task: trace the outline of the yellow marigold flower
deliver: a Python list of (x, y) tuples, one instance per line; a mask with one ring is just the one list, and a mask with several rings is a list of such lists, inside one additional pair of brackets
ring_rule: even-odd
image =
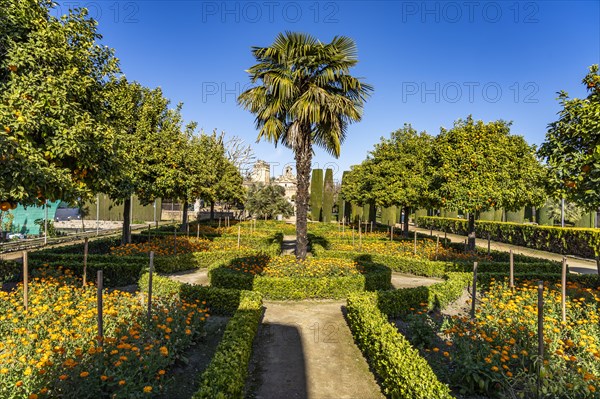
[(68, 377), (67, 375), (63, 374), (59, 376), (59, 379), (63, 381), (67, 379)]
[(497, 372), (499, 370), (497, 366), (492, 366), (491, 369), (492, 371)]
[(143, 389), (143, 391), (144, 393), (148, 393), (152, 392), (152, 388), (153, 390), (152, 386), (145, 386)]
[(126, 381), (124, 380), (120, 380), (118, 383), (118, 385), (122, 386), (126, 384)]
[(165, 370), (162, 369), (158, 371), (159, 376), (160, 375), (164, 375), (166, 373)]
[(85, 378), (89, 376), (89, 372), (85, 371), (84, 371), (80, 373), (80, 377)]
[(38, 399), (38, 395), (34, 393), (33, 393), (29, 395), (28, 398), (29, 399)]
[(24, 381), (21, 380), (17, 381), (15, 385), (18, 387), (19, 387), (23, 386), (23, 382)]

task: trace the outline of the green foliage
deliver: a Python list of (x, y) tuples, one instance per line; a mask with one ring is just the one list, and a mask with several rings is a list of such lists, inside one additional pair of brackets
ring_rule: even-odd
[(313, 169), (312, 173), (310, 189), (310, 203), (311, 219), (314, 221), (322, 221), (323, 205), (323, 169)]
[(380, 379), (384, 394), (388, 397), (399, 398), (427, 399), (432, 398), (452, 398), (449, 388), (439, 381), (425, 359), (420, 356), (417, 350), (413, 348), (403, 335), (384, 317), (377, 307), (377, 293), (356, 293), (350, 295), (347, 302), (347, 318), (356, 343), (368, 360), (371, 367)]
[(445, 281), (426, 287), (422, 286), (418, 287), (401, 289), (392, 291), (385, 291), (379, 292), (377, 297), (379, 310), (389, 317), (397, 317), (407, 313), (412, 309), (417, 309), (421, 308), (421, 304), (426, 304), (428, 309), (443, 309), (449, 304), (457, 300), (463, 294), (464, 290), (472, 280), (472, 273), (447, 272)]
[(248, 69), (253, 86), (239, 96), (238, 101), (244, 108), (257, 115), (256, 126), (259, 131), (258, 140), (265, 139), (276, 144), (281, 143), (294, 151), (297, 174), (296, 216), (297, 236), (296, 256), (303, 260), (307, 253), (307, 220), (311, 164), (314, 144), (323, 148), (334, 156), (339, 157), (348, 124), (361, 120), (363, 104), (373, 87), (348, 74), (350, 69), (358, 63), (355, 42), (348, 37), (337, 36), (329, 43), (324, 43), (307, 34), (288, 32), (278, 36), (270, 47), (253, 47), (252, 52), (258, 63)]
[[(487, 238), (490, 233), (491, 240), (555, 253), (568, 254), (589, 258), (600, 256), (600, 233), (597, 229), (567, 228), (498, 222), (477, 221), (475, 226), (477, 235)], [(436, 229), (450, 233), (463, 234), (467, 231), (467, 222), (463, 219), (451, 219), (432, 217), (421, 217), (416, 220), (418, 226), (431, 226)]]
[[(230, 262), (221, 262), (210, 270), (209, 275), (212, 287), (217, 287), (244, 290), (251, 290), (261, 292), (265, 298), (276, 300), (293, 300), (327, 298), (338, 299), (345, 298), (350, 292), (369, 290), (390, 289), (391, 273), (389, 268), (373, 262), (365, 262), (360, 264), (364, 269), (364, 273), (355, 275), (335, 276), (306, 277), (295, 275), (273, 277), (273, 276), (245, 273), (230, 266), (231, 263), (242, 264), (251, 269), (251, 265), (261, 263), (251, 256), (244, 258), (237, 258)], [(268, 262), (268, 258), (263, 262)]]
[(333, 173), (332, 169), (326, 169), (324, 181), (323, 193), (322, 216), (322, 221), (326, 223), (331, 222), (332, 218), (333, 205), (334, 201), (334, 192)]
[(261, 219), (265, 218), (274, 218), (280, 214), (286, 217), (293, 215), (293, 207), (285, 197), (285, 189), (278, 185), (270, 184), (266, 185), (260, 183), (256, 184), (252, 184), (248, 191), (245, 205), (245, 209), (253, 216)]
[(200, 378), (200, 389), (194, 394), (193, 398), (220, 399), (243, 398), (244, 388), (248, 371), (248, 367), (252, 352), (253, 341), (257, 331), (262, 311), (262, 299), (260, 294), (255, 292), (242, 291), (239, 306), (234, 315), (227, 325), (224, 335), (211, 362)]
[[(153, 295), (164, 297), (177, 296), (182, 300), (191, 301), (205, 301), (211, 315), (233, 315), (237, 309), (240, 303), (240, 291), (236, 290), (226, 289), (196, 285), (182, 283), (160, 275), (153, 274)], [(138, 282), (140, 291), (147, 292), (148, 288), (149, 275), (146, 271), (141, 276)]]
[(510, 135), (510, 123), (499, 120), (487, 123), (476, 121), (470, 116), (465, 120), (458, 120), (450, 130), (443, 129), (435, 139), (430, 163), (432, 176), (431, 199), (436, 206), (454, 210), (462, 210), (471, 214), (488, 210), (493, 207), (509, 210), (516, 210), (526, 205), (540, 205), (545, 201), (544, 186), (544, 171), (536, 158), (534, 147), (528, 145), (522, 136)]
[(588, 210), (596, 210), (600, 205), (600, 191), (597, 186), (600, 181), (600, 152), (598, 146), (597, 133), (600, 129), (600, 77), (597, 63), (589, 68), (589, 72), (582, 81), (589, 94), (585, 99), (569, 98), (568, 93), (562, 91), (558, 94), (561, 107), (558, 120), (550, 124), (545, 141), (540, 148), (539, 153), (547, 163), (551, 190), (558, 197), (564, 195), (569, 200)]
[(49, 1), (30, 1), (8, 0), (2, 2), (0, 14), (0, 106), (0, 201), (18, 202), (27, 205), (41, 204), (47, 199), (74, 202), (79, 198), (87, 198), (102, 184), (112, 167), (115, 132), (107, 122), (106, 106), (108, 99), (107, 82), (119, 72), (118, 62), (111, 49), (100, 44), (95, 21), (87, 17), (87, 10), (73, 11), (59, 19), (51, 16), (53, 4)]

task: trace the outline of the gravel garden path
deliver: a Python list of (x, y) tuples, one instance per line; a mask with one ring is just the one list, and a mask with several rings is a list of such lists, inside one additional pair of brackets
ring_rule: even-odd
[(247, 397), (259, 399), (301, 398), (322, 399), (384, 398), (366, 361), (360, 351), (356, 346), (343, 314), (344, 301), (304, 301), (286, 302), (264, 301), (265, 312), (263, 320), (258, 332), (252, 359)]

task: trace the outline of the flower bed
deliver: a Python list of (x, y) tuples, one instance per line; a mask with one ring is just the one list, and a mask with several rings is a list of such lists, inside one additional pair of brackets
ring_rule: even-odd
[(201, 303), (157, 298), (153, 301), (152, 320), (148, 320), (145, 306), (130, 294), (117, 291), (104, 293), (104, 346), (97, 345), (96, 308), (96, 287), (90, 284), (82, 289), (80, 281), (69, 272), (58, 269), (47, 275), (33, 279), (29, 286), (29, 311), (24, 311), (22, 285), (10, 293), (0, 292), (0, 373), (2, 380), (0, 387), (0, 397), (8, 399), (28, 397), (37, 398), (63, 397), (69, 398), (118, 396), (132, 398), (144, 397), (160, 390), (165, 371), (193, 341), (202, 330), (207, 315)]
[(308, 258), (301, 262), (291, 256), (277, 257), (270, 257), (263, 255), (238, 258), (231, 261), (222, 263), (219, 267), (210, 270), (211, 286), (225, 288), (243, 289), (259, 291), (268, 298), (273, 299), (339, 298), (345, 298), (349, 292), (379, 289), (389, 289), (391, 281), (391, 272), (387, 267), (373, 263), (360, 264), (351, 260), (337, 259)]
[[(600, 314), (598, 310), (600, 299), (600, 288), (587, 288), (576, 282), (569, 282), (567, 286), (567, 322), (561, 322), (560, 284), (546, 282), (544, 292), (544, 328), (545, 354), (542, 360), (537, 356), (537, 282), (529, 280), (517, 280), (516, 289), (510, 290), (506, 281), (490, 280), (478, 307), (476, 320), (472, 321), (464, 317), (453, 317), (442, 326), (434, 321), (426, 312), (419, 312), (409, 318), (413, 330), (412, 339), (428, 335), (434, 339), (417, 340), (423, 355), (428, 357), (435, 370), (459, 392), (466, 394), (499, 394), (508, 397), (532, 397), (537, 391), (537, 366), (542, 363), (542, 380), (541, 391), (543, 397), (595, 398), (600, 387)], [(434, 334), (424, 332), (429, 328)]]

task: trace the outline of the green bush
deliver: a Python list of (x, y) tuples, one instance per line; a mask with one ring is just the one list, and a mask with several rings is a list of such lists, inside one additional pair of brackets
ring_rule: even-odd
[[(351, 292), (370, 290), (388, 290), (391, 286), (391, 271), (388, 267), (371, 262), (360, 263), (364, 269), (364, 274), (345, 276), (304, 277), (290, 276), (276, 277), (251, 274), (232, 269), (227, 262), (221, 262), (209, 271), (211, 286), (216, 287), (244, 290), (254, 290), (262, 293), (265, 298), (276, 300), (294, 300), (318, 298), (326, 298), (337, 299), (344, 298)], [(252, 257), (247, 258), (236, 258), (233, 262), (242, 262), (246, 264), (252, 263)]]
[(425, 303), (429, 309), (442, 309), (459, 298), (463, 294), (464, 290), (472, 280), (472, 274), (468, 273), (448, 272), (445, 281), (427, 287), (423, 286), (411, 288), (400, 289), (392, 291), (384, 291), (378, 292), (377, 300), (380, 311), (390, 317), (397, 317), (405, 314), (409, 312), (411, 308), (416, 309), (421, 308), (421, 304)]
[[(492, 240), (561, 254), (570, 254), (587, 258), (592, 258), (600, 256), (600, 230), (585, 228), (566, 228), (502, 222), (479, 221), (475, 223), (476, 236), (488, 238), (488, 233)], [(465, 235), (467, 230), (467, 221), (463, 219), (456, 219), (433, 217), (420, 217), (415, 221), (419, 227), (425, 227)]]
[[(167, 277), (153, 274), (153, 295), (160, 296), (167, 296), (175, 295), (184, 300), (189, 301), (206, 301), (206, 304), (210, 310), (210, 314), (217, 315), (232, 315), (238, 307), (240, 302), (240, 290), (226, 289), (187, 284), (175, 281)], [(138, 282), (140, 290), (147, 292), (148, 288), (148, 273), (144, 273), (140, 278)]]
[(239, 306), (226, 328), (224, 335), (211, 362), (202, 375), (200, 381), (200, 387), (193, 397), (195, 399), (205, 398), (210, 399), (225, 399), (242, 398), (248, 371), (248, 367), (252, 352), (253, 342), (259, 325), (262, 312), (262, 296), (256, 292), (242, 291)]
[(371, 367), (380, 379), (384, 394), (388, 397), (395, 398), (426, 399), (434, 398), (439, 399), (452, 398), (449, 387), (440, 382), (425, 359), (420, 356), (417, 350), (413, 348), (403, 335), (399, 333), (396, 327), (391, 324), (377, 308), (377, 293), (354, 293), (349, 296), (347, 303), (347, 318), (356, 343), (368, 360)]
[(0, 260), (0, 286), (4, 282), (15, 282), (22, 278), (22, 265), (14, 261), (10, 261)]
[(312, 171), (310, 187), (310, 196), (309, 200), (310, 204), (310, 210), (311, 220), (319, 222), (318, 221), (322, 220), (323, 192), (323, 169), (313, 169)]

